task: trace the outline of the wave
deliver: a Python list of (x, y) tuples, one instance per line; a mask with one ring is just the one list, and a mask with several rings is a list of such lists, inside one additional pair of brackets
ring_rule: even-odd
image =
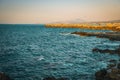
[(69, 36), (70, 35), (79, 37), (79, 35), (68, 33), (60, 33), (60, 35)]
[(71, 33), (60, 33), (60, 35), (71, 35)]
[(36, 59), (39, 61), (43, 60), (44, 58), (45, 60), (44, 56), (40, 56)]

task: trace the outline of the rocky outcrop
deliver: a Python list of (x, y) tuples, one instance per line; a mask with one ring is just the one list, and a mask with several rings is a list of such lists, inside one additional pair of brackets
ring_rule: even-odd
[(74, 32), (70, 34), (74, 34), (82, 36), (95, 36), (99, 38), (107, 38), (111, 40), (113, 40), (120, 41), (120, 32)]
[(104, 80), (107, 74), (107, 70), (105, 69), (103, 69), (95, 73), (96, 80)]
[[(119, 77), (120, 73), (120, 70), (118, 69), (111, 69), (111, 72), (109, 72), (106, 70), (102, 71), (104, 70), (101, 70), (95, 73), (97, 74), (95, 74), (96, 80), (120, 80), (120, 75)], [(106, 73), (105, 74), (105, 72), (106, 72)]]
[(95, 75), (95, 79), (98, 80), (120, 80), (120, 63), (117, 63), (119, 64), (115, 64), (117, 65), (110, 68), (108, 67), (107, 69), (103, 69), (96, 72)]
[(59, 78), (51, 77), (47, 77), (42, 80), (70, 80), (67, 78), (62, 78), (64, 77)]
[(56, 78), (54, 77), (47, 77), (42, 80), (56, 80)]
[(118, 48), (115, 50), (106, 49), (102, 50), (97, 48), (95, 48), (91, 51), (95, 52), (106, 53), (115, 54), (119, 54), (120, 56), (120, 48)]
[(0, 72), (0, 80), (13, 80), (11, 79), (10, 78), (10, 77), (4, 73)]
[[(116, 60), (112, 60), (109, 62), (112, 62), (108, 65), (107, 69), (103, 69), (96, 72), (95, 74), (96, 80), (120, 80), (120, 63), (116, 63), (118, 62)], [(113, 40), (120, 41), (120, 32), (74, 32), (70, 34), (74, 34), (82, 36), (86, 36), (90, 37), (91, 36), (95, 36), (99, 38), (108, 38), (109, 40)], [(106, 49), (104, 49), (95, 48), (91, 51), (95, 52), (106, 53), (115, 54), (119, 54), (120, 56), (120, 47), (114, 50)]]

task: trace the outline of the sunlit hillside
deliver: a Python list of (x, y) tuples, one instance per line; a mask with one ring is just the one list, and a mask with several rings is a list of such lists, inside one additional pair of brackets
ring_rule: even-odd
[(48, 24), (44, 25), (47, 27), (56, 28), (80, 28), (89, 29), (102, 30), (109, 30), (120, 31), (120, 23), (81, 23), (79, 24)]

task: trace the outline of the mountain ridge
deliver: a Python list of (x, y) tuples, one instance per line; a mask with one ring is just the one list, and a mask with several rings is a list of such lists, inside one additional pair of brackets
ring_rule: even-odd
[(52, 24), (54, 23), (59, 24), (70, 24), (83, 23), (120, 23), (120, 18), (119, 20), (115, 20), (103, 21), (87, 21), (80, 19), (76, 19), (74, 20), (64, 21), (60, 21), (49, 23)]

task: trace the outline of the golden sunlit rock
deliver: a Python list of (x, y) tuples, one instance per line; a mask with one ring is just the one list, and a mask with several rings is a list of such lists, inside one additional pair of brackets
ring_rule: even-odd
[(102, 30), (107, 30), (120, 31), (120, 23), (83, 23), (79, 24), (46, 24), (45, 26), (49, 28), (76, 28), (89, 29)]

